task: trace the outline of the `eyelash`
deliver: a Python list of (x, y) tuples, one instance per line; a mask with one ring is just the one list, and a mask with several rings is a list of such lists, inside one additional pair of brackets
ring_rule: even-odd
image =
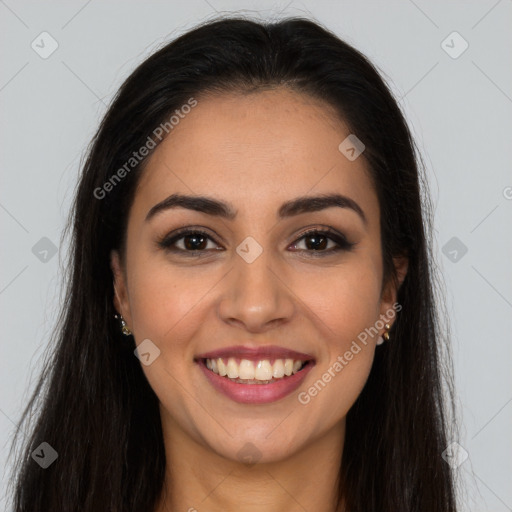
[[(315, 228), (302, 233), (300, 236), (292, 245), (296, 245), (305, 238), (314, 234), (324, 236), (338, 245), (336, 247), (325, 250), (301, 249), (297, 251), (310, 253), (310, 257), (322, 257), (342, 251), (350, 251), (356, 244), (347, 241), (345, 237), (328, 228), (322, 229)], [(212, 251), (207, 249), (195, 250), (178, 249), (172, 245), (189, 235), (200, 235), (212, 241), (218, 245), (216, 241), (212, 238), (210, 234), (200, 229), (184, 228), (170, 236), (165, 236), (157, 242), (159, 247), (167, 251), (192, 257), (200, 257), (206, 255), (200, 253), (206, 253)]]

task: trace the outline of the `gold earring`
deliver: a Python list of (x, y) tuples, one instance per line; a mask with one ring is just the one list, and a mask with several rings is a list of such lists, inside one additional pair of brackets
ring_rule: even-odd
[(116, 319), (120, 319), (122, 333), (126, 336), (130, 336), (132, 333), (122, 316), (123, 315), (119, 315), (115, 314), (114, 316)]
[(382, 334), (383, 338), (387, 341), (389, 341), (390, 338), (389, 333), (390, 328), (391, 330), (391, 325), (388, 323), (385, 324), (386, 331)]

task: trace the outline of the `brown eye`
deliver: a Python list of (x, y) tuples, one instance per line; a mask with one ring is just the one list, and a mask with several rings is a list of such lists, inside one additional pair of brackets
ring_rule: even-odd
[(191, 250), (202, 250), (206, 248), (207, 242), (207, 237), (200, 234), (191, 234), (181, 237), (184, 241), (184, 245), (186, 249)]
[[(343, 250), (347, 251), (357, 244), (348, 242), (344, 236), (329, 230), (321, 230), (315, 229), (305, 233), (293, 244), (293, 248), (299, 251), (311, 253), (318, 253), (314, 256), (319, 256), (331, 254)], [(304, 240), (304, 248), (299, 247), (302, 243)]]
[(329, 238), (319, 233), (314, 234), (308, 235), (303, 239), (306, 240), (306, 246), (308, 249), (317, 250), (326, 249), (330, 240)]
[[(160, 247), (166, 250), (178, 253), (191, 253), (208, 252), (211, 250), (219, 250), (219, 247), (209, 234), (203, 231), (187, 229), (189, 230), (183, 230), (170, 236), (167, 236), (157, 243)], [(208, 243), (214, 245), (209, 247)]]

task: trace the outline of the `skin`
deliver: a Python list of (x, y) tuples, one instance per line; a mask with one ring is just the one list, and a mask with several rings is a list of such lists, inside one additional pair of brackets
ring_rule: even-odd
[[(306, 405), (299, 404), (297, 394), (313, 385), (350, 347), (359, 334), (388, 312), (396, 301), (397, 287), (390, 281), (381, 293), (383, 274), (380, 238), (380, 209), (363, 156), (350, 162), (337, 148), (351, 132), (326, 103), (282, 88), (244, 95), (228, 94), (198, 98), (198, 104), (176, 127), (152, 155), (144, 171), (129, 216), (125, 259), (113, 250), (111, 262), (116, 290), (115, 305), (134, 335), (137, 344), (148, 337), (161, 351), (159, 358), (142, 369), (159, 399), (168, 467), (162, 497), (156, 511), (194, 511), (336, 511), (338, 475), (343, 450), (346, 415), (363, 388), (372, 365), (377, 337), (370, 337), (366, 346)], [(275, 344), (313, 355), (317, 363), (298, 390), (275, 403), (257, 405), (239, 404), (214, 390), (193, 359), (199, 353), (244, 343), (254, 346)], [(335, 192), (348, 196), (358, 203), (367, 217), (367, 224), (351, 209), (334, 207), (277, 221), (276, 213), (283, 202), (304, 195), (329, 194)], [(152, 207), (173, 193), (210, 196), (231, 204), (238, 213), (233, 221), (182, 208), (164, 210), (146, 223), (145, 217)], [(212, 233), (203, 258), (167, 252), (156, 244), (159, 238), (188, 225)], [(341, 251), (314, 258), (309, 240), (301, 237), (307, 228), (328, 226), (344, 234), (355, 246), (349, 251)], [(249, 235), (263, 247), (263, 253), (250, 265), (236, 253), (236, 247)], [(258, 450), (259, 462), (248, 466), (239, 460), (239, 451), (249, 442)], [(407, 270), (407, 259), (395, 260), (400, 285)], [(176, 242), (183, 250), (185, 239)]]

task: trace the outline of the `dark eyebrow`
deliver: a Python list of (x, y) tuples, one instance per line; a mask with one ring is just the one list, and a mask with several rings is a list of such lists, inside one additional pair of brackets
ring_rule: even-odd
[[(334, 207), (346, 208), (351, 209), (357, 213), (366, 225), (367, 219), (362, 209), (357, 202), (346, 196), (339, 194), (327, 194), (329, 195), (311, 196), (303, 196), (286, 202), (282, 204), (278, 211), (278, 216), (281, 220), (299, 214), (320, 211), (327, 208)], [(215, 199), (202, 196), (190, 196), (179, 194), (172, 194), (151, 208), (146, 217), (147, 222), (158, 213), (165, 210), (173, 208), (183, 208), (196, 211), (210, 215), (232, 220), (236, 217), (237, 213), (230, 205)]]
[(282, 205), (277, 213), (280, 219), (299, 214), (320, 211), (327, 208), (335, 207), (351, 209), (357, 213), (365, 225), (367, 225), (367, 219), (364, 212), (357, 202), (346, 196), (339, 194), (328, 194), (316, 196), (303, 196), (287, 202)]
[(148, 213), (145, 220), (148, 221), (158, 213), (165, 210), (173, 208), (183, 208), (196, 211), (210, 215), (224, 218), (232, 221), (236, 216), (237, 212), (228, 205), (215, 199), (202, 196), (190, 196), (179, 194), (172, 194), (151, 208)]

